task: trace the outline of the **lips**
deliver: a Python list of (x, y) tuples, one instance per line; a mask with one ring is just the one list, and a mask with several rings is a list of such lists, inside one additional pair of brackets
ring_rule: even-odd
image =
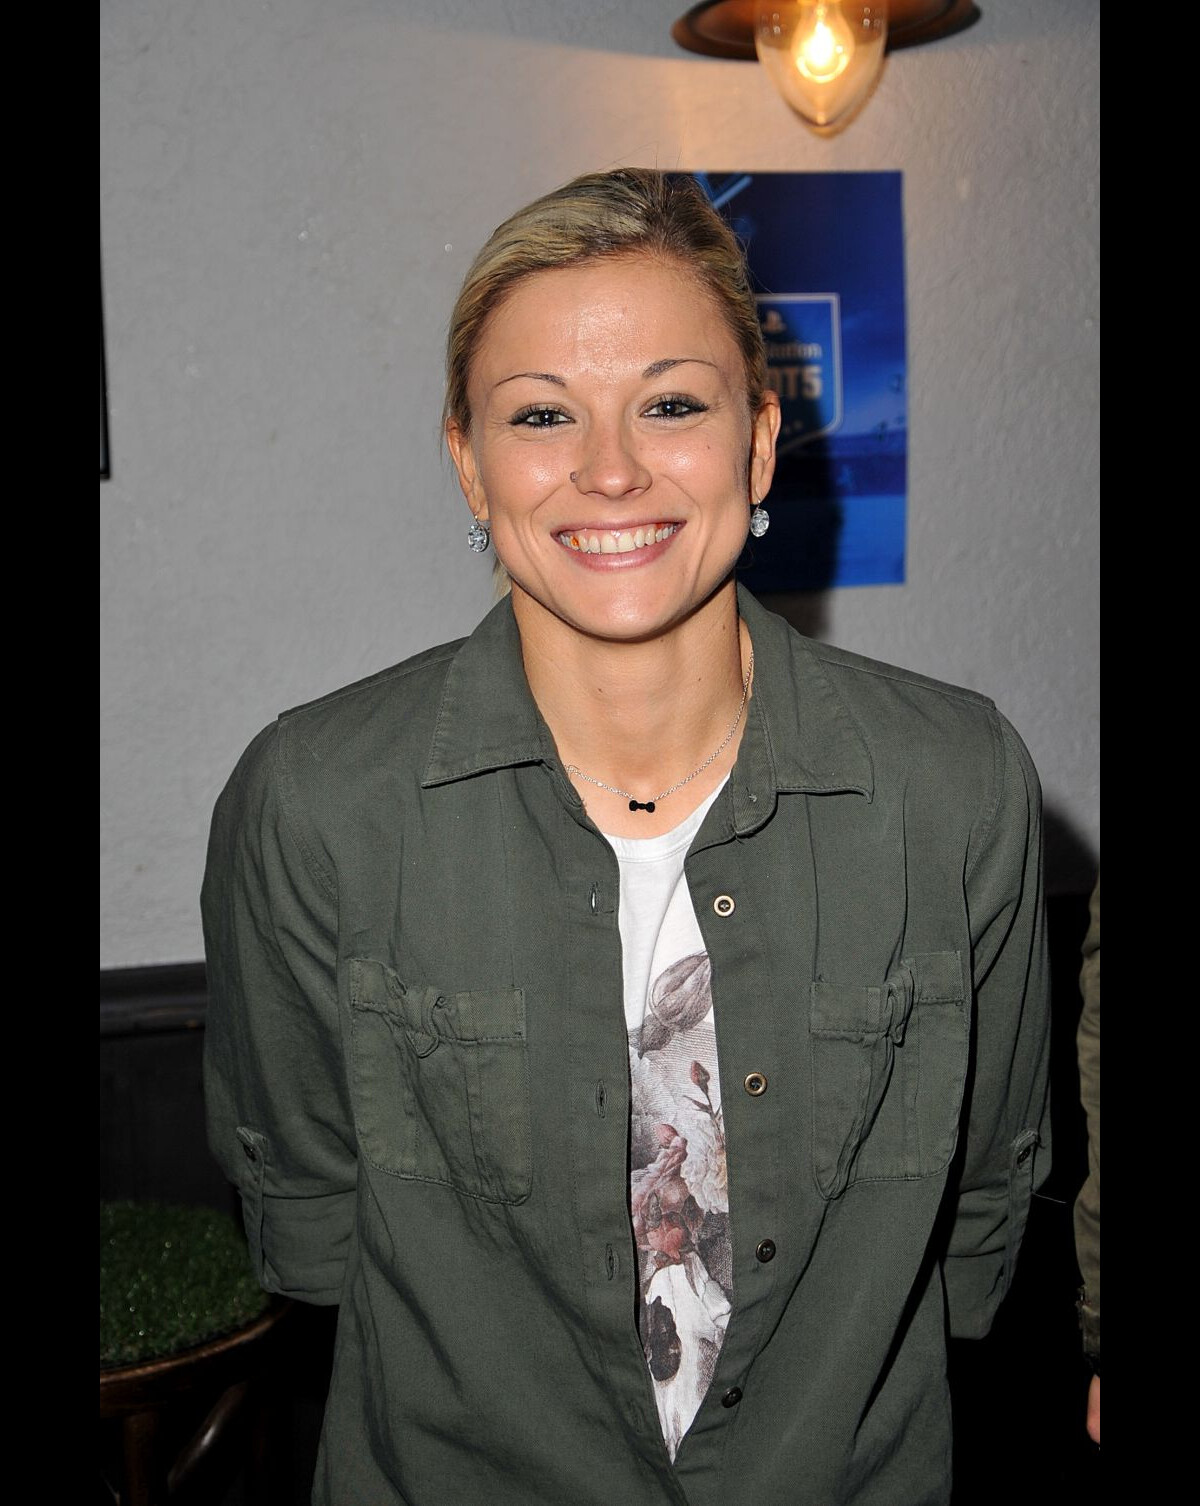
[(557, 535), (559, 542), (572, 551), (587, 554), (623, 554), (649, 547), (664, 540), (677, 532), (680, 525), (675, 523), (650, 523), (627, 530), (570, 530)]

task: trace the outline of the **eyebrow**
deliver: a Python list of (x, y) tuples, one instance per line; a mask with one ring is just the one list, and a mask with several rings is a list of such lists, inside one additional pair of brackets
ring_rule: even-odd
[(498, 387), (514, 380), (526, 378), (548, 382), (565, 388), (567, 382), (561, 377), (551, 373), (531, 371), (521, 371), (504, 378), (493, 385)]
[[(641, 375), (643, 380), (650, 380), (679, 365), (691, 363), (703, 364), (717, 369), (715, 363), (698, 357), (684, 357), (682, 358), (664, 358), (654, 362), (645, 368)], [(562, 377), (552, 373), (532, 371), (521, 371), (508, 376), (493, 384), (495, 388), (517, 379), (524, 378), (547, 382), (562, 388), (566, 387), (567, 383)]]
[(681, 358), (666, 358), (652, 363), (642, 373), (643, 379), (651, 379), (679, 365), (691, 363), (703, 364), (718, 369), (713, 362), (697, 357), (685, 357)]

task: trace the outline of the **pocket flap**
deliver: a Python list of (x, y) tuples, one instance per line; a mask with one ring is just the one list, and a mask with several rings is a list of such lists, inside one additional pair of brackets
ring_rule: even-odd
[(903, 1038), (904, 1028), (914, 1003), (960, 1002), (966, 997), (960, 952), (919, 953), (902, 960), (878, 988), (820, 979), (811, 984), (810, 1033), (821, 1038), (863, 1041), (883, 1033), (889, 1034), (899, 1043)]
[(511, 1204), (523, 1202), (530, 1194), (532, 1176), (529, 1073), (524, 989), (500, 988), (453, 993), (424, 985), (405, 984), (389, 965), (368, 957), (348, 960), (351, 1019), (352, 1098), (360, 1150), (367, 1163), (382, 1173), (415, 1181), (440, 1184), (483, 1201)]
[(375, 959), (350, 959), (351, 1005), (356, 1009), (390, 1016), (407, 1031), (422, 1037), (431, 1037), (469, 1044), (496, 1041), (523, 1041), (525, 1037), (525, 1001), (523, 989), (499, 989), (446, 993), (424, 986), (406, 986), (394, 970)]
[(856, 987), (816, 979), (811, 989), (810, 1031), (813, 1036), (828, 1040), (846, 1040), (864, 1043), (886, 1034), (897, 1043), (901, 1042), (914, 999), (915, 989), (912, 969), (903, 961), (878, 987)]
[(818, 978), (811, 984), (810, 999), (810, 1034), (822, 1038), (862, 1041), (867, 1029), (867, 988)]
[(812, 1045), (814, 1167), (818, 1188), (827, 1200), (840, 1195), (852, 1181), (911, 1179), (944, 1171), (956, 1143), (969, 1046), (962, 956), (961, 952), (916, 953), (901, 960), (879, 985), (868, 986), (818, 979), (811, 984), (809, 1027)]
[(910, 969), (914, 978), (916, 1002), (922, 1003), (963, 1001), (966, 996), (961, 953), (957, 951), (915, 954), (901, 963)]

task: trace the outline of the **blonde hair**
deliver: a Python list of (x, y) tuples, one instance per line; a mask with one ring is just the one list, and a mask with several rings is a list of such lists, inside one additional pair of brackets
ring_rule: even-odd
[(578, 177), (518, 211), (495, 230), (470, 267), (451, 315), (447, 346), (443, 428), (451, 419), (468, 435), (472, 423), (467, 393), (472, 364), (490, 318), (521, 281), (541, 271), (636, 254), (656, 255), (681, 265), (713, 297), (742, 356), (751, 417), (758, 411), (766, 385), (766, 362), (762, 335), (743, 248), (725, 219), (715, 210), (694, 178), (646, 169), (624, 168)]

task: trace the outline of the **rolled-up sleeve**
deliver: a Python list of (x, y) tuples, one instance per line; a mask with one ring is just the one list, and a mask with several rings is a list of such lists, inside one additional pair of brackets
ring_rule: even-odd
[(1049, 1067), (1050, 1063), (1050, 991), (1043, 897), (1041, 795), (1037, 773), (1019, 736), (1003, 717), (997, 719), (995, 799), (980, 826), (980, 836), (967, 870), (966, 891), (971, 928), (975, 1031), (966, 1137), (959, 1169), (945, 1272), (951, 1333), (956, 1337), (984, 1337), (1011, 1284), (1033, 1194), (1050, 1171)]
[(214, 1157), (241, 1196), (246, 1231), (257, 1275), (265, 1289), (319, 1304), (338, 1303), (354, 1217), (356, 1174), (353, 1127), (343, 1064), (336, 981), (336, 883), (302, 819), (289, 771), (286, 726), (278, 723), (264, 730), (248, 748), (215, 805), (201, 897), (209, 992), (204, 1054), (204, 1078), (209, 1145)]

